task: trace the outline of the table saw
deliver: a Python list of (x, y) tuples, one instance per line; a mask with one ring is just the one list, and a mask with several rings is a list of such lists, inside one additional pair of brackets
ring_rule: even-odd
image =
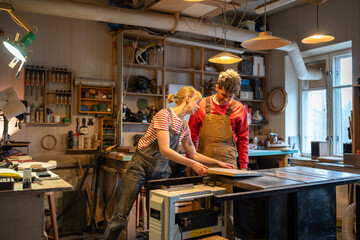
[[(210, 175), (206, 176), (212, 181), (229, 184), (233, 186), (233, 193), (213, 195), (214, 201), (219, 203), (229, 201), (233, 201), (234, 209), (234, 233), (237, 238), (244, 239), (305, 239), (336, 239), (336, 186), (356, 183), (360, 181), (360, 174), (347, 173), (327, 170), (303, 167), (286, 167), (284, 168), (277, 168), (255, 171), (263, 175), (252, 177), (233, 177), (217, 175)], [(193, 177), (189, 178), (184, 178), (149, 181), (146, 189), (150, 189), (155, 186), (183, 184), (189, 182), (195, 183), (203, 181), (204, 177)], [(356, 202), (360, 202), (360, 191), (357, 186), (357, 197)], [(356, 228), (360, 231), (358, 220)]]

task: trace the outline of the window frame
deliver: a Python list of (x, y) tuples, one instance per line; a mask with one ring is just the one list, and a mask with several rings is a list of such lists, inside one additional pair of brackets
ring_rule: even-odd
[(305, 115), (303, 112), (304, 105), (303, 92), (310, 91), (321, 90), (325, 89), (326, 93), (326, 97), (327, 125), (326, 129), (327, 135), (326, 141), (328, 146), (327, 151), (329, 156), (341, 156), (340, 154), (334, 155), (335, 145), (331, 142), (333, 142), (334, 130), (334, 110), (335, 100), (333, 97), (335, 89), (339, 89), (347, 87), (352, 86), (351, 84), (347, 85), (333, 87), (334, 77), (335, 79), (335, 74), (332, 74), (335, 69), (335, 57), (350, 55), (352, 58), (352, 49), (346, 49), (344, 50), (331, 52), (324, 54), (306, 58), (304, 60), (305, 64), (320, 61), (325, 61), (326, 70), (325, 68), (326, 75), (325, 78), (325, 87), (313, 88), (304, 90), (304, 88), (306, 81), (299, 80), (299, 112), (300, 120), (299, 125), (300, 139), (301, 151), (303, 156), (307, 157), (311, 157), (311, 152), (304, 152), (305, 139), (303, 138), (304, 134), (304, 121)]

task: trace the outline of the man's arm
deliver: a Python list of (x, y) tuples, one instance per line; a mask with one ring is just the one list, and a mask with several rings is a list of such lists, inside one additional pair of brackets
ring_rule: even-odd
[(199, 110), (194, 114), (190, 116), (189, 121), (188, 123), (191, 134), (191, 138), (195, 147), (195, 149), (198, 149), (199, 137), (200, 132), (205, 115), (205, 109), (203, 101), (202, 101), (199, 106)]
[(246, 110), (242, 107), (239, 112), (239, 116), (237, 117), (238, 121), (235, 124), (235, 128), (236, 132), (235, 133), (237, 137), (237, 142), (236, 142), (238, 153), (238, 157), (241, 170), (242, 169), (247, 169), (249, 160), (248, 157), (249, 134), (249, 128), (247, 120), (247, 114)]

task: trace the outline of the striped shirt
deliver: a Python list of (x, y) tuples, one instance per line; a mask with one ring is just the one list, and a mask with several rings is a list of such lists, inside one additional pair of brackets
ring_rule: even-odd
[[(154, 116), (149, 127), (144, 136), (139, 140), (138, 147), (140, 149), (147, 146), (156, 140), (157, 136), (156, 135), (157, 130), (160, 130), (169, 131), (170, 123), (170, 115), (167, 109), (162, 109)], [(177, 115), (173, 112), (172, 108), (170, 108), (172, 112), (173, 122), (173, 129), (176, 133), (180, 133), (183, 122), (184, 120), (185, 122), (185, 126), (183, 131), (181, 134), (179, 141), (180, 142), (184, 139), (189, 141), (191, 140), (191, 136), (188, 124), (186, 120), (185, 119), (183, 120), (176, 116)]]

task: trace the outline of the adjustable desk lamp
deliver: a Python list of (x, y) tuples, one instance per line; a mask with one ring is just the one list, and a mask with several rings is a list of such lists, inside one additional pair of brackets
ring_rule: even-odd
[(27, 30), (28, 31), (18, 42), (18, 33), (14, 41), (10, 41), (9, 39), (5, 41), (3, 41), (4, 46), (14, 55), (14, 59), (10, 62), (9, 66), (12, 68), (21, 60), (21, 64), (17, 72), (16, 77), (18, 77), (23, 65), (26, 60), (26, 49), (36, 38), (35, 34), (33, 33), (35, 29), (34, 27), (29, 24), (19, 15), (18, 14), (10, 4), (6, 3), (0, 3), (0, 10), (3, 10), (8, 12), (16, 23)]

